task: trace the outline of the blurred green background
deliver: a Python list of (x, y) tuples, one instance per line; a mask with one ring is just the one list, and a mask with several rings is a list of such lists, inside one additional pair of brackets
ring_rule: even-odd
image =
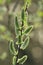
[[(28, 60), (22, 65), (43, 65), (43, 0), (31, 0), (31, 4), (28, 8), (28, 13), (27, 17), (28, 17), (27, 21), (28, 25), (33, 25), (34, 26), (33, 30), (30, 35), (30, 42), (28, 47), (25, 51), (21, 51), (20, 56), (26, 54), (28, 55)], [(9, 51), (9, 40), (11, 39), (15, 40), (16, 36), (15, 37), (14, 24), (14, 19), (15, 15), (18, 15), (18, 19), (20, 22), (20, 15), (22, 8), (24, 4), (24, 0), (12, 0), (10, 4), (9, 5), (9, 12), (7, 10), (5, 2), (6, 4), (6, 0), (0, 0), (0, 65), (12, 65), (12, 56)], [(10, 21), (8, 24), (8, 18), (9, 20), (8, 15), (8, 13), (10, 13), (14, 14), (11, 16)], [(13, 13), (12, 12), (13, 6), (14, 8)]]

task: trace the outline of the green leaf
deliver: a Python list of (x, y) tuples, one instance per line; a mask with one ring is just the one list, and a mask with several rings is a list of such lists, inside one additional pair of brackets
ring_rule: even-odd
[(21, 64), (25, 63), (25, 62), (27, 59), (27, 55), (24, 55), (23, 57), (17, 60), (17, 63)]
[(23, 33), (24, 34), (30, 33), (32, 31), (33, 27), (32, 25), (28, 27)]
[(21, 18), (22, 18), (22, 22), (24, 25), (24, 9), (22, 9)]
[(24, 10), (23, 8), (21, 15), (22, 20), (24, 20)]
[(15, 49), (13, 40), (11, 40), (9, 44), (9, 48), (10, 52), (14, 55), (17, 55), (18, 53), (19, 52)]
[(29, 38), (28, 37), (24, 40), (23, 45), (22, 43), (20, 49), (24, 50), (28, 47), (29, 43)]
[(15, 31), (16, 37), (19, 33), (19, 29), (18, 31), (17, 27), (15, 27)]
[(17, 57), (15, 56), (14, 55), (12, 64), (15, 65), (16, 65), (16, 63)]
[(15, 32), (17, 36), (19, 33), (19, 26), (17, 16), (15, 18)]
[(18, 29), (19, 27), (17, 16), (15, 18), (15, 24)]

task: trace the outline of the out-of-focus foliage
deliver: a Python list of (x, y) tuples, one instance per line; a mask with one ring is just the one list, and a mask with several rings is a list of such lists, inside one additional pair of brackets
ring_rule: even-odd
[(5, 2), (5, 0), (0, 0), (0, 5), (3, 5)]
[(43, 17), (43, 11), (39, 11), (37, 12), (38, 16)]
[(38, 6), (39, 4), (37, 12), (38, 16), (43, 17), (43, 0), (42, 0), (38, 2)]
[(3, 60), (5, 60), (7, 56), (7, 53), (5, 51), (4, 54), (3, 52), (1, 56), (0, 54), (0, 59)]
[(11, 3), (11, 0), (0, 0), (0, 5), (2, 5), (6, 3), (9, 4)]
[(6, 0), (6, 3), (9, 4), (11, 3), (11, 0)]
[(0, 35), (0, 41), (3, 40), (7, 40), (8, 41), (12, 39), (8, 34), (4, 34), (6, 35)]
[(0, 21), (3, 21), (3, 18), (6, 13), (7, 10), (6, 7), (0, 7)]
[(6, 31), (6, 27), (1, 25), (0, 26), (0, 33), (2, 33)]
[(5, 26), (1, 25), (0, 26), (0, 41), (3, 40), (9, 40), (13, 39), (11, 36), (11, 32), (7, 31), (7, 28)]
[(35, 28), (37, 28), (41, 26), (42, 26), (41, 21), (42, 21), (43, 13), (43, 0), (39, 1), (38, 2), (37, 9), (35, 13), (33, 11), (32, 15), (30, 12), (28, 17), (30, 22), (33, 23)]

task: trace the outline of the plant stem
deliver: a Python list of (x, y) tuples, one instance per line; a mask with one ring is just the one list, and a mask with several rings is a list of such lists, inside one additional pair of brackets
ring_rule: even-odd
[[(23, 25), (24, 25), (23, 22), (22, 20), (21, 31), (20, 29), (21, 37), (22, 39), (22, 37)], [(18, 50), (17, 61), (19, 57), (20, 48), (20, 45), (18, 45)], [(18, 65), (18, 64), (17, 63), (17, 65)]]

